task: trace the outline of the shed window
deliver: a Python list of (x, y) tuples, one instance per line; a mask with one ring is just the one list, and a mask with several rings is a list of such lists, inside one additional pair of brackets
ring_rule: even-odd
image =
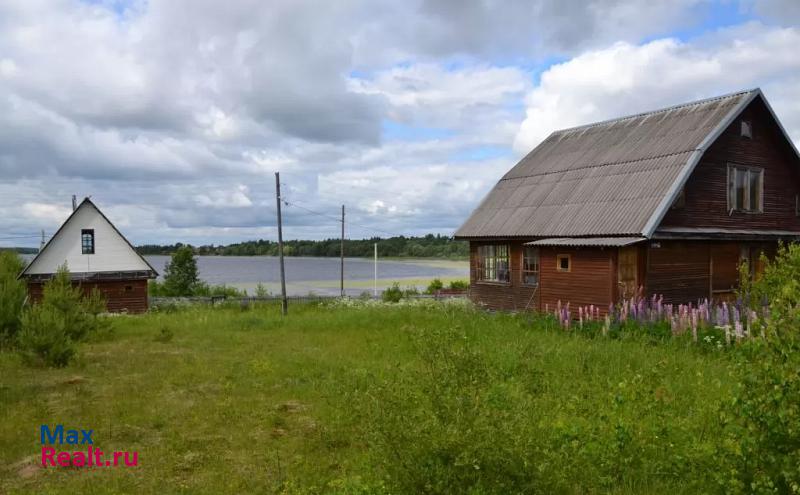
[(560, 272), (571, 272), (571, 262), (570, 255), (566, 254), (558, 254), (557, 257), (557, 264), (556, 269)]
[(509, 250), (508, 245), (501, 244), (495, 245), (483, 245), (478, 247), (478, 279), (484, 281), (504, 282), (506, 283), (510, 281), (509, 266)]
[(94, 229), (83, 229), (81, 232), (81, 238), (82, 254), (95, 254), (95, 246)]
[(539, 282), (539, 249), (534, 247), (525, 247), (523, 253), (522, 278), (522, 284), (536, 286)]
[(800, 194), (796, 194), (795, 197), (795, 212), (796, 216), (800, 217)]
[(741, 123), (740, 133), (741, 137), (749, 138), (752, 139), (752, 122), (747, 120), (742, 120)]
[(760, 168), (748, 167), (736, 165), (728, 165), (728, 207), (729, 211), (739, 211), (755, 213), (759, 213), (763, 211), (763, 183), (764, 171)]

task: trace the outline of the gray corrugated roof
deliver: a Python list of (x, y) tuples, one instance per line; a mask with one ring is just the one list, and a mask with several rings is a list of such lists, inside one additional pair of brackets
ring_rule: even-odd
[(695, 165), (701, 154), (754, 97), (762, 93), (756, 89), (603, 122), (554, 132), (525, 157), (503, 177), (456, 233), (456, 237), (546, 237), (642, 235), (649, 236)]
[(525, 243), (526, 246), (560, 246), (581, 247), (585, 246), (600, 247), (621, 247), (631, 245), (646, 240), (644, 237), (594, 237), (590, 238), (547, 238)]

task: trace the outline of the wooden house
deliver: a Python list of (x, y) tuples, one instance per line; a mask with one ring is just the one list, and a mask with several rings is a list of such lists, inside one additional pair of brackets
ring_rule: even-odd
[(731, 298), (738, 283), (740, 261), (749, 259), (751, 270), (758, 271), (760, 253), (773, 254), (779, 242), (800, 239), (800, 156), (760, 89), (756, 89), (554, 132), (504, 175), (455, 235), (470, 242), (471, 297), (478, 303), (494, 309), (523, 310), (553, 308), (558, 302), (605, 307), (642, 289), (647, 295), (662, 294), (667, 302), (682, 303), (705, 299)]
[(74, 285), (80, 286), (87, 294), (96, 287), (105, 297), (108, 310), (112, 312), (126, 312), (135, 313), (147, 311), (148, 305), (147, 285), (149, 279), (157, 276), (155, 269), (146, 261), (90, 199), (86, 197), (19, 276), (27, 280), (29, 299), (34, 303), (41, 299), (44, 283), (54, 275), (60, 266), (67, 265)]

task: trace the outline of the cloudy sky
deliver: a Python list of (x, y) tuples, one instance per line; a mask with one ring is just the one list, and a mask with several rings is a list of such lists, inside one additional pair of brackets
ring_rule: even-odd
[(160, 0), (0, 0), (0, 245), (36, 245), (40, 228), (51, 235), (69, 213), (71, 195), (90, 196), (134, 243), (226, 243), (255, 238), (275, 238), (274, 171), (280, 171), (288, 206), (284, 209), (286, 238), (336, 238), (339, 227), (334, 219), (307, 211), (335, 216), (344, 202), (350, 221), (348, 237), (359, 238), (387, 234), (452, 233), (505, 171), (553, 130), (758, 86), (762, 88), (796, 143), (800, 141), (800, 8), (798, 0), (626, 0), (436, 1)]

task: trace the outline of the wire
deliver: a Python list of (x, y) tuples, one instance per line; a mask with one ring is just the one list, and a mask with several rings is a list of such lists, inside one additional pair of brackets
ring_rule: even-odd
[(36, 238), (38, 239), (41, 238), (41, 234), (34, 234), (30, 235), (26, 235), (8, 236), (0, 237), (0, 241), (1, 240), (25, 239)]
[[(296, 202), (290, 202), (282, 197), (281, 201), (286, 205), (302, 209), (310, 213), (327, 218), (332, 219), (340, 223), (342, 222), (342, 219), (318, 212), (300, 205)], [(346, 222), (346, 226), (354, 227), (359, 227), (363, 229), (369, 230), (386, 234), (393, 237), (405, 237), (405, 234), (396, 233), (352, 222)]]

